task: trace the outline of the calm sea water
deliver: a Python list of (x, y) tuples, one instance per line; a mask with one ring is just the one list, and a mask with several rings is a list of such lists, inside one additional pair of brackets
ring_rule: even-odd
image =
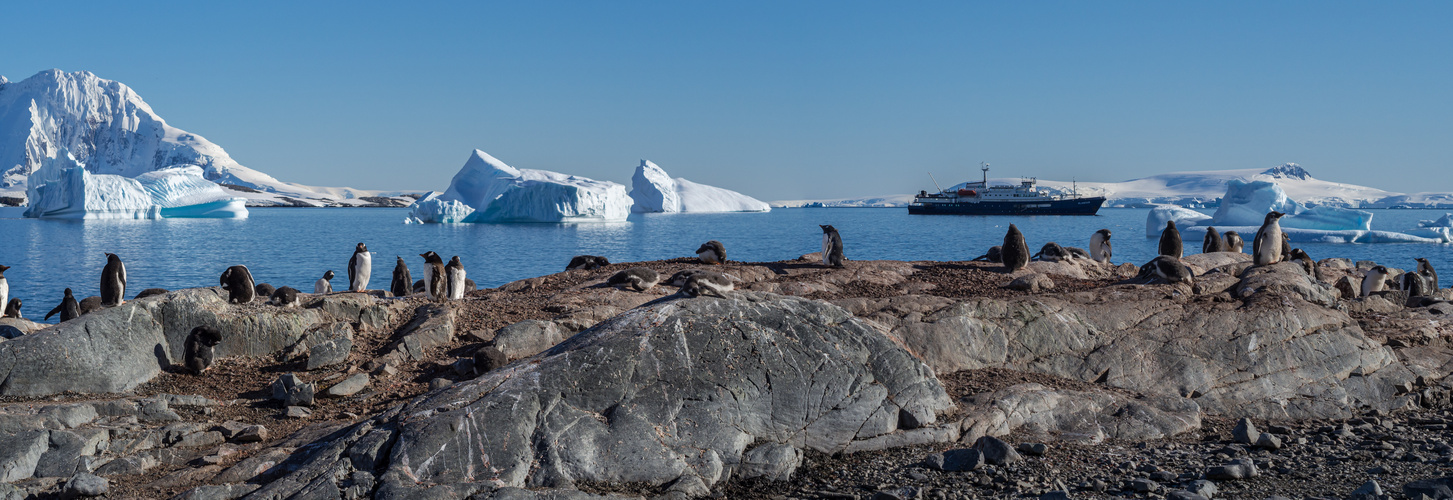
[[(118, 253), (128, 265), (128, 298), (145, 289), (215, 286), (222, 271), (230, 265), (246, 264), (258, 281), (308, 291), (325, 270), (335, 270), (334, 289), (347, 288), (346, 265), (356, 243), (363, 242), (375, 253), (372, 288), (387, 288), (396, 255), (402, 255), (416, 278), (421, 277), (422, 253), (432, 249), (447, 259), (458, 254), (472, 279), (482, 287), (494, 287), (510, 281), (561, 271), (574, 254), (606, 255), (613, 263), (692, 256), (700, 244), (713, 238), (724, 242), (731, 260), (760, 261), (788, 260), (820, 249), (820, 224), (832, 224), (841, 231), (848, 259), (965, 260), (982, 254), (988, 247), (999, 244), (1009, 223), (1017, 224), (1035, 250), (1046, 241), (1084, 248), (1095, 229), (1112, 229), (1116, 262), (1144, 263), (1155, 255), (1156, 240), (1144, 237), (1147, 209), (1104, 209), (1095, 217), (909, 216), (904, 209), (779, 209), (768, 213), (632, 215), (628, 222), (603, 224), (508, 224), (402, 225), (407, 209), (255, 208), (245, 220), (197, 219), (70, 221), (0, 218), (0, 264), (13, 267), (6, 272), (12, 296), (25, 300), (24, 316), (36, 320), (60, 302), (63, 288), (70, 287), (79, 299), (96, 294), (106, 252)], [(1314, 258), (1341, 257), (1379, 262), (1404, 269), (1415, 265), (1413, 257), (1426, 257), (1453, 277), (1453, 246), (1428, 244), (1353, 244), (1297, 243)], [(1376, 210), (1373, 229), (1400, 230), (1415, 227), (1419, 219), (1437, 219), (1443, 210)], [(1200, 250), (1198, 240), (1186, 243), (1187, 254)]]

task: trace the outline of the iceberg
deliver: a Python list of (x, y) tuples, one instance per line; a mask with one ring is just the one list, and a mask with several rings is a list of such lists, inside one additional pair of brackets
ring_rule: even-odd
[(1419, 221), (1419, 227), (1407, 231), (1408, 234), (1420, 237), (1434, 239), (1444, 243), (1453, 243), (1453, 213), (1445, 213), (1444, 216), (1436, 220), (1425, 220)]
[(103, 219), (216, 218), (246, 218), (248, 214), (244, 198), (230, 196), (222, 187), (203, 178), (203, 168), (195, 165), (178, 166), (149, 171), (133, 177), (111, 174), (92, 174), (68, 152), (64, 152), (64, 157), (48, 158), (27, 178), (27, 197), (30, 202), (24, 216), (34, 218)]
[(623, 185), (544, 170), (516, 169), (480, 150), (476, 149), (460, 171), (454, 176), (447, 190), (440, 194), (431, 193), (412, 204), (410, 216), (405, 221), (411, 223), (540, 222), (618, 222), (626, 219), (630, 211), (631, 200)]
[(764, 202), (731, 190), (695, 183), (682, 178), (671, 178), (662, 168), (647, 160), (642, 160), (632, 177), (633, 185), (630, 195), (633, 201), (631, 211), (635, 213), (716, 212), (770, 212), (771, 206)]
[(1198, 211), (1174, 205), (1158, 205), (1147, 215), (1146, 232), (1147, 236), (1158, 237), (1165, 228), (1167, 221), (1175, 221), (1178, 230), (1183, 231), (1201, 222), (1209, 220), (1212, 218)]

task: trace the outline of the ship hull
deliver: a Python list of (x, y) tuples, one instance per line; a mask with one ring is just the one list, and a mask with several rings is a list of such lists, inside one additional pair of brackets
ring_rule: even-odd
[(977, 202), (939, 202), (911, 204), (908, 208), (909, 214), (924, 215), (1095, 215), (1106, 199), (1102, 197), (1083, 198), (1027, 202), (981, 201)]

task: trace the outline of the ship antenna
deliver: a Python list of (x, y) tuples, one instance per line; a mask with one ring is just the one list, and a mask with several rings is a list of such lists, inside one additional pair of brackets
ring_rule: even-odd
[(987, 172), (989, 169), (989, 163), (985, 162), (981, 162), (981, 170), (983, 174), (983, 179), (982, 183), (984, 189), (988, 189), (987, 180)]
[(1075, 199), (1078, 199), (1077, 190), (1077, 183), (1076, 179), (1072, 176), (1072, 194)]
[(930, 171), (928, 174), (933, 181), (937, 189), (938, 189), (941, 194), (943, 191), (941, 187), (936, 181), (936, 180), (932, 175)]

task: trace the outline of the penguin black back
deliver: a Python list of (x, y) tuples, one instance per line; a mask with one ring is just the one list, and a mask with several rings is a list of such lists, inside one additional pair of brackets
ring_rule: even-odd
[(567, 266), (566, 270), (574, 270), (576, 269), (591, 270), (610, 265), (610, 263), (607, 258), (601, 256), (585, 255), (578, 255), (573, 257)]
[(275, 290), (270, 296), (273, 304), (283, 307), (290, 307), (298, 305), (298, 291), (291, 287), (285, 286)]
[(22, 318), (21, 312), (21, 308), (23, 304), (22, 300), (18, 298), (12, 298), (6, 305), (4, 310), (3, 317), (16, 318)]
[(1440, 287), (1436, 271), (1428, 260), (1420, 257), (1415, 259), (1418, 263), (1416, 271), (1418, 273), (1428, 280), (1429, 290), (1436, 290)]
[(824, 235), (823, 244), (823, 264), (834, 267), (844, 267), (843, 243), (839, 233), (832, 225), (820, 225)]
[(446, 289), (447, 285), (444, 264), (441, 257), (436, 253), (431, 251), (419, 255), (425, 259), (425, 275), (424, 280), (425, 290), (431, 300), (444, 300), (446, 296)]
[(214, 360), (213, 348), (222, 341), (222, 335), (220, 331), (210, 326), (197, 326), (189, 333), (184, 344), (184, 366), (193, 374), (199, 374), (211, 366)]
[(992, 246), (986, 253), (971, 260), (974, 261), (981, 261), (997, 263), (1002, 263), (1002, 246)]
[(1028, 263), (1031, 255), (1024, 237), (1016, 225), (1011, 224), (1006, 233), (1001, 250), (1002, 262), (1007, 271), (1012, 272), (1024, 268)]
[(1178, 259), (1183, 256), (1183, 244), (1181, 236), (1175, 225), (1174, 221), (1167, 221), (1166, 227), (1162, 232), (1160, 237), (1158, 250), (1160, 255), (1170, 256)]
[(221, 275), (219, 281), (223, 289), (229, 291), (229, 302), (242, 304), (249, 303), (256, 297), (256, 291), (253, 279), (247, 267), (242, 265), (228, 267)]
[(65, 288), (62, 302), (49, 312), (44, 318), (48, 320), (52, 315), (60, 314), (59, 322), (65, 322), (79, 317), (79, 305), (70, 288)]
[(107, 263), (103, 269), (100, 285), (101, 297), (104, 305), (113, 306), (123, 304), (127, 280), (125, 265), (117, 255), (112, 253), (106, 253)]
[(411, 288), (412, 280), (409, 269), (401, 256), (397, 256), (396, 265), (392, 275), (390, 290), (395, 297), (403, 297), (411, 294)]
[(1203, 253), (1223, 252), (1226, 251), (1225, 243), (1222, 237), (1214, 227), (1208, 227), (1203, 243)]
[(271, 297), (277, 289), (271, 285), (266, 283), (260, 283), (254, 286), (257, 297)]

